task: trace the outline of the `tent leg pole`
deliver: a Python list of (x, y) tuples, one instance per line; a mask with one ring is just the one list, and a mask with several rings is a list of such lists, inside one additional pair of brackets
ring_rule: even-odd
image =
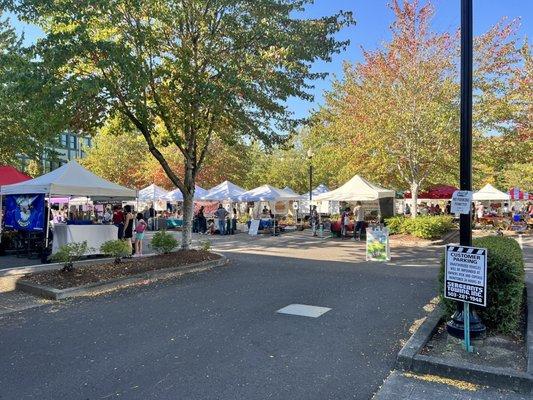
[(2, 230), (3, 212), (2, 204), (3, 200), (3, 196), (4, 195), (0, 194), (0, 244), (2, 241)]
[(50, 217), (51, 207), (50, 203), (51, 199), (51, 195), (49, 192), (48, 197), (48, 203), (47, 210), (46, 225), (45, 244), (45, 248), (44, 250), (46, 251), (48, 247), (49, 238), (49, 234), (50, 226), (49, 228), (50, 222)]

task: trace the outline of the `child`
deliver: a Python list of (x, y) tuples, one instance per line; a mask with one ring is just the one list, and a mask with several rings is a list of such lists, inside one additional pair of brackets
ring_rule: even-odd
[(145, 231), (147, 227), (147, 223), (144, 219), (144, 217), (142, 213), (138, 213), (137, 216), (137, 224), (135, 229), (136, 233), (135, 240), (135, 253), (138, 257), (142, 255), (142, 242), (144, 238)]
[(215, 226), (214, 221), (215, 220), (211, 219), (207, 222), (207, 229), (206, 234), (213, 235), (215, 234)]

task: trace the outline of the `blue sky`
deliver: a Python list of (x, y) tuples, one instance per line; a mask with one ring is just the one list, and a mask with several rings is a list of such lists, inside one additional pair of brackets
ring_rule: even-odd
[[(350, 39), (351, 43), (347, 51), (336, 55), (331, 63), (316, 63), (314, 70), (330, 72), (330, 76), (323, 81), (317, 81), (313, 92), (315, 96), (315, 102), (307, 102), (297, 99), (291, 99), (288, 103), (290, 110), (294, 112), (296, 117), (307, 117), (309, 110), (315, 109), (321, 104), (324, 90), (330, 89), (332, 76), (342, 74), (342, 64), (345, 59), (351, 62), (361, 61), (362, 56), (361, 47), (368, 49), (374, 49), (390, 38), (389, 26), (393, 18), (392, 13), (387, 6), (388, 0), (315, 0), (314, 4), (309, 7), (303, 15), (307, 17), (318, 17), (332, 14), (339, 10), (348, 10), (352, 11), (357, 22), (356, 26), (344, 30), (338, 35), (339, 39)], [(474, 0), (474, 34), (483, 33), (503, 17), (515, 18), (521, 17), (521, 23), (520, 36), (529, 36), (530, 42), (533, 35), (533, 28), (531, 22), (533, 15), (533, 0)], [(436, 31), (454, 31), (460, 25), (460, 0), (433, 0), (436, 10), (433, 26)], [(16, 21), (12, 21), (19, 32), (24, 31), (26, 42), (31, 43), (42, 33), (34, 27), (24, 25)]]

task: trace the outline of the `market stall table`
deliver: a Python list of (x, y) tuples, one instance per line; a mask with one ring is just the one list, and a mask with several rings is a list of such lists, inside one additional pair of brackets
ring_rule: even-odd
[(100, 254), (100, 246), (107, 241), (113, 240), (117, 240), (118, 236), (118, 228), (113, 225), (100, 225), (96, 224), (92, 225), (80, 225), (54, 224), (53, 228), (54, 236), (53, 234), (52, 254), (55, 254), (61, 246), (70, 243), (77, 243), (86, 241), (89, 249), (85, 255), (89, 255)]
[(167, 218), (166, 221), (166, 225), (167, 229), (172, 229), (181, 228), (183, 225), (183, 219), (173, 218)]

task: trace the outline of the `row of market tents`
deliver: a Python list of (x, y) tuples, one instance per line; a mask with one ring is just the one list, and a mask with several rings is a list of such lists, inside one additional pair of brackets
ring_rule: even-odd
[[(51, 172), (36, 178), (32, 179), (21, 173), (15, 174), (2, 173), (2, 176), (9, 176), (11, 184), (1, 183), (0, 195), (17, 194), (37, 194), (42, 193), (52, 196), (87, 196), (95, 200), (106, 199), (124, 200), (136, 198), (140, 201), (148, 201), (162, 200), (179, 202), (184, 200), (181, 191), (177, 189), (169, 192), (155, 185), (151, 185), (139, 191), (127, 188), (106, 180), (87, 170), (75, 161), (70, 162)], [(195, 190), (195, 200), (200, 201), (256, 202), (265, 201), (309, 201), (309, 193), (299, 195), (289, 188), (279, 189), (270, 185), (263, 185), (248, 191), (226, 180), (208, 191), (197, 186)], [(394, 190), (386, 189), (369, 182), (360, 176), (356, 175), (342, 186), (330, 192), (324, 184), (319, 186), (312, 191), (312, 201), (377, 201), (381, 203), (383, 199), (394, 199), (396, 194)], [(473, 194), (474, 200), (487, 201), (509, 201), (512, 196), (495, 188), (489, 184)], [(17, 183), (12, 183), (18, 179), (24, 181)]]
[[(300, 195), (288, 187), (282, 189), (266, 184), (247, 191), (229, 181), (225, 181), (207, 191), (196, 185), (194, 199), (200, 201), (258, 202), (277, 201), (309, 201), (309, 193)], [(318, 201), (374, 201), (383, 198), (394, 198), (396, 192), (376, 186), (357, 175), (344, 185), (330, 192), (324, 184), (320, 185), (312, 191), (311, 198)], [(153, 184), (139, 191), (138, 197), (139, 201), (154, 201), (158, 200), (177, 201), (183, 201), (183, 197), (179, 189), (169, 192), (158, 186)]]

